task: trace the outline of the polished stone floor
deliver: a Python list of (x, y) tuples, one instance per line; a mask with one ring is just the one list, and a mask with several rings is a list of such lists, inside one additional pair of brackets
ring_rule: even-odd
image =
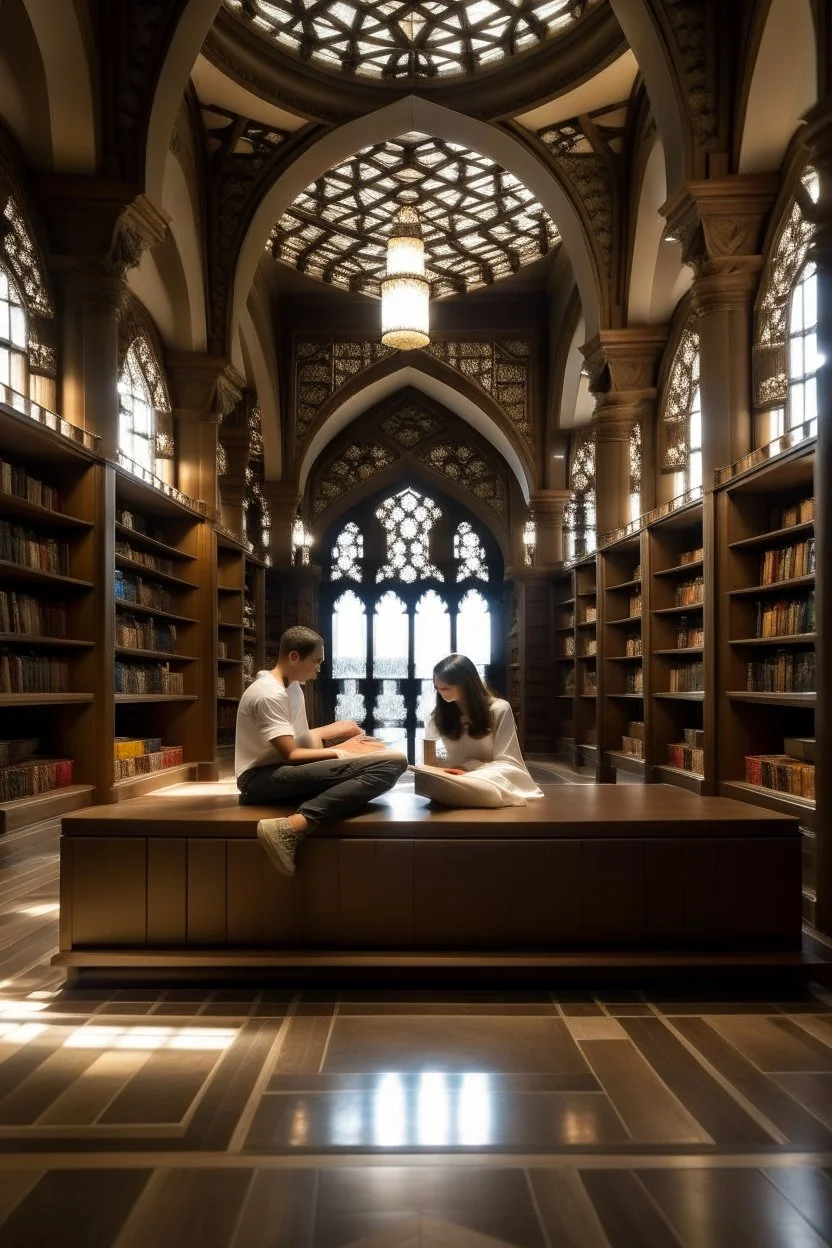
[(0, 1245), (4, 1248), (190, 1248), (641, 1248), (812, 1248), (832, 1241), (832, 998), (823, 990), (705, 993), (528, 989), (361, 989), (67, 988), (48, 962), (57, 940), (57, 827), (44, 825), (0, 840)]

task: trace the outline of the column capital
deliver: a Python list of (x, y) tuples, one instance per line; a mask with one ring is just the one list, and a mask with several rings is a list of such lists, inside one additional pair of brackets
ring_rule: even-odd
[(603, 330), (581, 347), (590, 375), (590, 392), (597, 394), (612, 391), (638, 391), (651, 398), (655, 393), (658, 369), (669, 334), (669, 325), (638, 325), (623, 329)]
[(121, 278), (139, 264), (145, 251), (162, 243), (167, 235), (169, 218), (144, 195), (128, 184), (75, 175), (47, 175), (37, 179), (35, 186), (41, 212), (46, 222), (52, 253), (58, 265), (67, 258), (81, 259), (105, 272)]
[(242, 391), (237, 382), (242, 380), (229, 366), (226, 358), (205, 353), (181, 351), (166, 351), (166, 369), (172, 404), (176, 418), (181, 421), (198, 420), (217, 421), (230, 402), (229, 412), (239, 402)]
[(56, 274), (58, 283), (63, 294), (67, 314), (71, 316), (73, 311), (81, 307), (109, 314), (116, 318), (121, 315), (128, 293), (128, 288), (124, 277), (105, 270), (95, 264), (80, 260), (60, 267)]
[(668, 222), (664, 237), (681, 243), (683, 261), (698, 273), (732, 268), (740, 257), (756, 256), (760, 253), (766, 224), (779, 190), (779, 177), (775, 174), (740, 174), (715, 179), (687, 182), (660, 210)]
[(552, 524), (562, 523), (564, 511), (571, 497), (571, 491), (567, 489), (562, 490), (548, 489), (531, 492), (530, 503), (536, 525), (541, 526)]
[(597, 397), (595, 409), (591, 421), (591, 426), (595, 433), (596, 443), (628, 442), (632, 428), (653, 414), (656, 390), (636, 391), (602, 394)]
[(693, 308), (702, 316), (749, 306), (756, 295), (763, 263), (763, 256), (734, 257), (732, 263), (717, 269), (703, 272), (694, 281), (692, 294)]

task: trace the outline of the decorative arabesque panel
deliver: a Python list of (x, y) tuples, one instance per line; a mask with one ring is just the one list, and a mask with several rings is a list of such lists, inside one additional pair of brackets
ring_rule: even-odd
[(662, 440), (662, 471), (680, 472), (686, 468), (689, 455), (689, 429), (690, 419), (700, 382), (700, 336), (697, 322), (691, 318), (685, 327), (671, 365), (664, 397), (662, 416), (660, 424)]
[(280, 49), (318, 67), (347, 76), (392, 81), (414, 78), (435, 79), (474, 74), (536, 47), (574, 26), (599, 0), (373, 0), (260, 0), (224, 0), (225, 7), (262, 36), (273, 40)]
[(440, 423), (435, 417), (414, 403), (409, 403), (402, 406), (382, 420), (381, 428), (394, 442), (409, 450), (440, 430)]
[[(44, 326), (39, 325), (40, 320), (53, 321), (55, 309), (47, 287), (38, 251), (23, 214), (14, 196), (8, 194), (0, 218), (0, 260), (7, 268), (22, 298), (27, 314), (27, 352), (30, 371), (55, 378), (57, 369), (56, 353), (53, 345), (44, 340)], [(0, 204), (5, 196), (0, 188)]]
[[(505, 414), (509, 421), (528, 444), (533, 444), (530, 416), (532, 365), (531, 341), (524, 339), (489, 341), (434, 341), (424, 350), (458, 373), (488, 396)], [(296, 437), (300, 444), (319, 414), (341, 388), (365, 370), (393, 353), (377, 341), (325, 341), (301, 339), (295, 343), (295, 391)]]
[(414, 132), (362, 150), (325, 173), (305, 189), (286, 210), (273, 230), (268, 244), (275, 258), (317, 279), (342, 288), (378, 297), (386, 270), (386, 245), (401, 204), (417, 205), (424, 243), (427, 273), (433, 299), (487, 286), (546, 256), (561, 241), (555, 224), (533, 194), (515, 175), (484, 155), (443, 139)]
[(362, 442), (350, 444), (331, 462), (315, 484), (312, 505), (312, 516), (317, 516), (356, 485), (377, 475), (394, 462), (395, 456), (389, 449), (377, 443)]
[(785, 405), (788, 389), (788, 315), (791, 292), (806, 261), (814, 227), (806, 213), (806, 198), (817, 203), (819, 184), (817, 172), (811, 167), (806, 169), (801, 179), (801, 190), (791, 200), (775, 238), (769, 258), (765, 267), (756, 309), (755, 341), (753, 351), (755, 407), (760, 411)]
[(271, 511), (264, 492), (265, 478), (260, 406), (255, 400), (248, 408), (249, 458), (245, 474), (245, 503), (243, 515), (244, 536), (251, 546), (252, 552), (266, 563), (270, 563)]
[(588, 429), (573, 435), (569, 485), (572, 495), (564, 510), (564, 520), (563, 525), (567, 559), (579, 559), (596, 547), (596, 439), (594, 430)]
[(456, 441), (452, 443), (439, 443), (428, 448), (418, 456), (427, 466), (446, 477), (462, 489), (470, 493), (492, 508), (501, 517), (505, 510), (505, 486), (503, 480), (494, 467), (471, 446)]

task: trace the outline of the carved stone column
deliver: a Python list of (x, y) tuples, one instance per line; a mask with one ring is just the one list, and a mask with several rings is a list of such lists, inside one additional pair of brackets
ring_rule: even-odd
[(570, 490), (538, 490), (531, 495), (530, 503), (535, 519), (536, 534), (535, 567), (549, 567), (563, 562), (563, 526), (564, 512), (570, 497)]
[(126, 290), (125, 275), (139, 263), (144, 250), (163, 242), (168, 227), (165, 217), (143, 196), (136, 196), (130, 188), (97, 180), (67, 176), (41, 179), (37, 187), (39, 202), (50, 236), (51, 260), (63, 294), (62, 390), (59, 407), (66, 419), (100, 436), (102, 453), (115, 460), (118, 452), (118, 321)]
[(768, 218), (778, 191), (777, 175), (734, 175), (710, 181), (690, 182), (661, 209), (668, 222), (667, 235), (682, 243), (683, 259), (695, 272), (691, 304), (699, 319), (703, 476), (706, 486), (712, 481), (714, 470), (735, 461), (751, 449), (753, 436), (751, 404), (752, 314), (762, 263), (761, 246)]
[(271, 515), (270, 550), (272, 561), (275, 566), (289, 567), (292, 563), (292, 527), (300, 498), (298, 487), (291, 483), (284, 482), (266, 481), (264, 485), (264, 494), (269, 506)]
[[(809, 114), (802, 138), (809, 150), (820, 179), (820, 192), (811, 254), (818, 271), (818, 349), (825, 362), (817, 373), (818, 427), (815, 478), (816, 515), (815, 528), (817, 578), (816, 583), (817, 637), (828, 637), (832, 621), (832, 217), (828, 208), (832, 200), (832, 103), (828, 99)], [(816, 768), (816, 922), (819, 929), (832, 936), (832, 775), (829, 768), (821, 765)], [(832, 657), (827, 646), (817, 645), (816, 650), (816, 756), (819, 763), (829, 759), (832, 746)]]
[(167, 374), (172, 403), (175, 434), (178, 486), (187, 495), (204, 501), (213, 515), (218, 513), (219, 504), (217, 482), (217, 432), (219, 416), (225, 405), (239, 399), (241, 392), (225, 380), (226, 360), (222, 357), (190, 352), (168, 352), (166, 356)]
[[(596, 521), (598, 538), (630, 522), (631, 473), (630, 442), (633, 427), (639, 424), (644, 431), (650, 430), (655, 422), (658, 366), (667, 340), (668, 328), (663, 326), (635, 326), (621, 330), (604, 330), (582, 348), (590, 371), (590, 389), (596, 396), (596, 406), (592, 422), (596, 435)], [(647, 463), (642, 455), (642, 483), (653, 479), (653, 463)], [(643, 436), (642, 444), (652, 445), (652, 439)]]
[(506, 568), (506, 605), (508, 620), (507, 672), (508, 686), (505, 692), (518, 722), (518, 734), (523, 748), (529, 752), (550, 753), (553, 749), (551, 708), (553, 695), (554, 649), (551, 621), (552, 581), (549, 568)]

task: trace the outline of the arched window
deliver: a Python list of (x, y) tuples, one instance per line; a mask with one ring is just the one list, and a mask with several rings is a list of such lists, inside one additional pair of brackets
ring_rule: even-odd
[(162, 373), (152, 347), (144, 334), (139, 332), (132, 340), (126, 352), (118, 384), (119, 400), (119, 455), (127, 467), (141, 475), (149, 474), (173, 485), (173, 444), (171, 407)]
[(457, 582), (472, 578), (488, 581), (489, 574), (486, 551), (478, 534), (468, 522), (464, 521), (458, 525), (454, 535), (454, 557), (457, 561)]
[(430, 532), (441, 515), (441, 510), (433, 500), (408, 487), (380, 505), (375, 515), (387, 533), (387, 562), (378, 570), (377, 581), (400, 580), (406, 583), (427, 579), (444, 580), (443, 573), (430, 562), (429, 551)]
[(25, 307), (14, 282), (5, 268), (0, 264), (0, 384), (24, 396), (28, 395), (28, 333)]
[[(52, 345), (54, 309), (46, 284), (37, 246), (17, 200), (0, 186), (0, 386), (6, 387), (5, 402), (41, 419), (37, 409), (55, 410), (56, 353)], [(36, 407), (22, 403), (20, 399), (29, 399)]]
[(470, 658), (477, 668), (481, 676), (485, 677), (486, 668), (491, 662), (491, 621), (488, 603), (481, 593), (475, 589), (469, 589), (460, 601), (457, 614), (457, 650)]
[(754, 354), (754, 399), (757, 418), (756, 441), (761, 445), (789, 431), (804, 428), (807, 436), (815, 432), (817, 415), (816, 374), (822, 362), (817, 351), (817, 276), (814, 263), (806, 261), (813, 231), (810, 213), (811, 204), (817, 202), (820, 191), (818, 173), (811, 166), (805, 170), (776, 231), (764, 269), (756, 311)]
[(595, 432), (589, 428), (573, 436), (571, 451), (570, 478), (571, 497), (564, 511), (564, 535), (566, 560), (573, 560), (581, 558), (595, 549), (597, 544), (596, 525), (596, 493)]
[(341, 594), (334, 603), (332, 617), (332, 674), (340, 682), (336, 695), (335, 714), (337, 719), (348, 718), (360, 724), (365, 723), (367, 714), (364, 694), (360, 690), (358, 682), (366, 677), (367, 652), (366, 614), (364, 604), (353, 591), (347, 590)]
[(696, 322), (690, 321), (685, 327), (672, 361), (665, 391), (661, 427), (663, 444), (662, 471), (676, 474), (674, 496), (702, 487), (702, 429), (700, 371), (700, 336)]

